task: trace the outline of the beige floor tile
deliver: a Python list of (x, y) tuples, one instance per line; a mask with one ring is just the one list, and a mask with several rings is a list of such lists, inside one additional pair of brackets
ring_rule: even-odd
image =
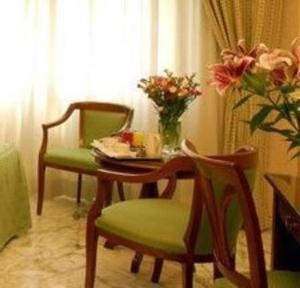
[[(85, 224), (86, 218), (83, 217), (75, 220), (72, 216), (76, 209), (75, 203), (65, 198), (57, 198), (53, 200), (45, 201), (43, 215), (39, 217), (32, 211), (33, 223), (33, 228), (26, 234), (10, 241), (0, 253), (0, 288), (84, 288), (85, 248)], [(99, 252), (96, 281), (95, 287), (112, 288), (156, 288), (160, 287), (173, 288), (181, 287), (181, 269), (179, 264), (166, 261), (160, 283), (155, 285), (149, 281), (154, 260), (150, 257), (145, 257), (139, 274), (133, 274), (129, 273), (130, 262), (134, 252), (122, 247), (117, 247), (112, 250), (104, 249), (102, 239), (99, 244)], [(197, 264), (195, 278), (195, 287), (204, 288), (211, 287), (212, 281), (212, 265)], [(242, 270), (247, 270), (248, 266), (245, 260), (247, 253), (243, 232), (239, 238), (237, 265)], [(270, 232), (265, 232), (263, 236), (265, 246), (267, 263), (269, 263), (270, 243)], [(35, 207), (34, 201), (31, 207)]]

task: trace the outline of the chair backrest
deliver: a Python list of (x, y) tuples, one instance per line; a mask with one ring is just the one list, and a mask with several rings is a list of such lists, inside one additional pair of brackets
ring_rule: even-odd
[[(256, 166), (257, 158), (257, 151), (250, 147), (241, 149), (236, 153), (229, 156), (219, 157), (224, 159), (216, 159), (217, 157), (205, 157), (196, 153), (187, 145), (183, 144), (183, 149), (186, 154), (194, 159), (198, 172), (197, 178), (200, 192), (208, 216), (212, 231), (214, 246), (214, 253), (217, 266), (224, 276), (239, 287), (245, 287), (258, 288), (267, 287), (265, 266), (262, 243), (258, 220), (250, 187), (245, 174), (245, 170)], [(236, 200), (242, 216), (246, 235), (249, 258), (250, 274), (249, 278), (236, 271), (230, 259), (231, 253), (228, 243), (228, 213), (230, 213), (231, 206)], [(222, 194), (220, 195), (215, 183), (222, 183)]]
[[(188, 243), (188, 246), (193, 246), (193, 253), (201, 255), (205, 254), (212, 255), (212, 236), (211, 227), (207, 215), (205, 207), (201, 207), (202, 204), (197, 200), (194, 201), (196, 207), (192, 210), (196, 213), (191, 219), (191, 223), (198, 217), (201, 212), (199, 227), (194, 223), (193, 233), (197, 233), (194, 240), (194, 244)], [(228, 161), (232, 161), (235, 163), (240, 165), (244, 171), (249, 185), (252, 189), (255, 183), (256, 169), (256, 154), (251, 152), (251, 147), (245, 146), (247, 147), (241, 147), (236, 153), (223, 155), (212, 155), (208, 158)], [(227, 230), (227, 241), (232, 257), (234, 257), (238, 234), (243, 224), (243, 221), (240, 209), (236, 199), (234, 199), (229, 206), (227, 218), (226, 220), (228, 229)], [(185, 140), (182, 144), (182, 148), (188, 155), (196, 157), (198, 154), (195, 148), (191, 142)], [(216, 194), (217, 199), (222, 199), (224, 184), (214, 179), (213, 184)]]
[(78, 109), (80, 112), (80, 121), (79, 125), (80, 145), (82, 147), (89, 147), (90, 143), (95, 139), (109, 136), (114, 133), (118, 132), (122, 130), (130, 127), (133, 115), (133, 110), (129, 107), (124, 105), (111, 103), (91, 102), (77, 102), (72, 104), (71, 103), (72, 109)]

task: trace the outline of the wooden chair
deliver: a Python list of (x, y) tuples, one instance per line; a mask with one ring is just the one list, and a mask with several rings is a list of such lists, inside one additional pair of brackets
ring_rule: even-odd
[[(133, 115), (133, 109), (123, 105), (109, 103), (91, 102), (77, 102), (71, 104), (61, 118), (53, 122), (42, 125), (43, 133), (43, 137), (38, 159), (38, 189), (37, 214), (41, 215), (43, 206), (45, 179), (45, 173), (47, 167), (78, 173), (77, 194), (77, 203), (80, 203), (82, 176), (84, 174), (91, 175), (95, 175), (99, 165), (95, 163), (93, 156), (91, 154), (90, 143), (94, 140), (102, 137), (109, 136), (114, 133), (117, 133), (130, 126)], [(49, 130), (66, 122), (76, 110), (79, 112), (79, 147), (75, 148), (58, 147), (52, 148), (48, 148)], [(124, 199), (123, 189), (121, 183), (118, 183), (119, 195), (121, 199)]]
[[(252, 159), (251, 165), (242, 167), (246, 172), (247, 181), (251, 187), (254, 186), (256, 171), (256, 157), (257, 159), (256, 150), (252, 147), (243, 147), (237, 150), (236, 153), (224, 155), (210, 155), (209, 158), (235, 162), (236, 163), (240, 163), (240, 162), (248, 159)], [(229, 231), (231, 240), (230, 247), (231, 245), (231, 261), (234, 266), (235, 260), (235, 250), (238, 233), (242, 225), (242, 221), (241, 216), (237, 211), (232, 213), (230, 216), (229, 222), (232, 229)], [(203, 243), (207, 243), (205, 245), (209, 247), (209, 252), (206, 256), (197, 261), (205, 263), (209, 262), (213, 262), (212, 247), (210, 244), (211, 242), (210, 228), (208, 228), (208, 220), (205, 213), (202, 218), (203, 228), (201, 231), (201, 236)], [(163, 263), (162, 259), (156, 258), (154, 264), (154, 268), (152, 274), (151, 281), (158, 284), (162, 271), (163, 267)], [(194, 154), (195, 155), (199, 154), (198, 153), (194, 145), (188, 140), (184, 140), (182, 143), (182, 149)], [(142, 260), (142, 255), (138, 255), (138, 257), (135, 257), (132, 265), (131, 272), (137, 273)], [(220, 272), (214, 264), (214, 278), (220, 277)], [(218, 190), (222, 188), (217, 185)]]
[[(99, 234), (113, 243), (125, 246), (135, 251), (140, 255), (144, 254), (154, 256), (158, 267), (164, 259), (180, 262), (183, 270), (182, 287), (188, 288), (193, 286), (193, 275), (194, 263), (201, 262), (213, 262), (212, 239), (209, 224), (203, 205), (199, 183), (196, 176), (194, 182), (192, 207), (185, 205), (172, 199), (178, 179), (187, 178), (194, 179), (196, 170), (194, 161), (189, 157), (182, 156), (170, 160), (159, 169), (152, 172), (144, 173), (115, 172), (103, 169), (98, 170), (98, 191), (95, 201), (88, 214), (86, 236), (86, 271), (85, 288), (94, 287), (95, 269), (97, 257), (97, 241)], [(151, 184), (159, 181), (162, 179), (167, 180), (167, 186), (157, 199), (138, 199), (121, 202), (105, 208), (103, 206), (107, 191), (110, 191), (111, 181)], [(239, 229), (242, 224), (237, 216), (236, 211), (232, 211), (234, 217), (231, 221), (230, 242), (231, 250), (231, 262), (233, 262), (237, 236)], [(255, 157), (256, 153), (247, 151), (236, 155), (225, 155), (219, 157), (232, 159), (232, 161), (239, 161), (245, 157)], [(253, 166), (249, 165), (244, 169), (254, 168), (255, 161), (252, 161)]]
[[(217, 267), (226, 278), (216, 279), (214, 288), (231, 288), (235, 287), (248, 288), (259, 288), (276, 287), (293, 288), (300, 287), (300, 273), (284, 271), (271, 271), (266, 273), (262, 242), (258, 220), (250, 187), (243, 169), (248, 166), (252, 166), (255, 159), (249, 154), (249, 157), (243, 157), (236, 161), (214, 159), (198, 155), (185, 146), (184, 152), (194, 159), (199, 173), (199, 184), (202, 193), (198, 195), (204, 203), (204, 208), (207, 212), (213, 234), (215, 263)], [(244, 275), (236, 270), (231, 260), (232, 256), (228, 236), (228, 216), (235, 207), (238, 207), (243, 220), (247, 242), (250, 268), (250, 274)], [(222, 193), (215, 187), (217, 182), (223, 186)]]

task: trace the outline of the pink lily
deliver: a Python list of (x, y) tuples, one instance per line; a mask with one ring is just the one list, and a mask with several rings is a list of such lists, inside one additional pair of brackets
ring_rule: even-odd
[(251, 57), (246, 56), (242, 58), (235, 57), (232, 61), (227, 61), (223, 64), (215, 64), (208, 67), (212, 75), (213, 80), (209, 83), (215, 86), (219, 94), (223, 95), (228, 89), (238, 84), (244, 72), (245, 72), (251, 68), (255, 60)]
[(292, 47), (292, 52), (293, 54), (296, 58), (299, 63), (300, 63), (300, 38), (297, 38), (293, 40), (291, 45)]
[(288, 79), (287, 71), (286, 67), (282, 66), (281, 67), (275, 68), (271, 73), (273, 81), (273, 83), (277, 86), (281, 86), (285, 84), (288, 84)]
[(295, 75), (298, 80), (300, 80), (300, 38), (297, 38), (293, 40), (291, 46), (292, 47), (291, 50), (294, 60), (296, 68), (296, 70)]
[(261, 55), (261, 54), (269, 51), (269, 49), (264, 43), (260, 43), (253, 48), (249, 51), (247, 51), (244, 38), (243, 40), (242, 38), (240, 41), (239, 39), (237, 46), (237, 50), (236, 52), (232, 50), (228, 49), (224, 49), (221, 53), (221, 57), (222, 57), (224, 61), (231, 60), (236, 57), (241, 58), (245, 57), (246, 56), (251, 57), (254, 59), (255, 59)]

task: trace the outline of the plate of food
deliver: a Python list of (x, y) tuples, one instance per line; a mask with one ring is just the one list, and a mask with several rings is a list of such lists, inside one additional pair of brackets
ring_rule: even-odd
[(95, 139), (91, 144), (96, 154), (101, 157), (107, 157), (112, 159), (123, 160), (157, 160), (161, 159), (161, 155), (147, 156), (145, 146), (141, 144), (142, 145), (133, 145), (129, 142), (123, 142), (121, 137), (115, 136), (113, 137), (106, 137), (99, 139)]

